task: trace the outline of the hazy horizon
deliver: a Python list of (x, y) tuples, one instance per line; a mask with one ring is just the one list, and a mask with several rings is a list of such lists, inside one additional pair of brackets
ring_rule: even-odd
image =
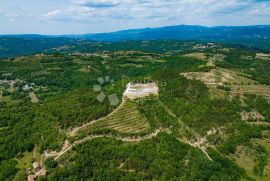
[(240, 26), (234, 25), (226, 25), (208, 26), (203, 25), (185, 24), (182, 24), (178, 25), (171, 25), (156, 27), (147, 27), (137, 28), (125, 29), (121, 29), (113, 31), (101, 32), (83, 33), (79, 33), (61, 34), (49, 34), (31, 33), (25, 33), (19, 34), (21, 33), (11, 34), (7, 34), (9, 33), (4, 34), (0, 34), (0, 36), (6, 36), (11, 35), (9, 36), (14, 36), (19, 35), (17, 36), (24, 35), (33, 35), (50, 36), (62, 36), (75, 35), (92, 34), (96, 34), (111, 33), (124, 31), (146, 29), (164, 28), (165, 27), (182, 26), (199, 26), (211, 28), (216, 27), (240, 27), (251, 26), (249, 27), (256, 26), (270, 26), (270, 24), (260, 24), (242, 25), (238, 25)]

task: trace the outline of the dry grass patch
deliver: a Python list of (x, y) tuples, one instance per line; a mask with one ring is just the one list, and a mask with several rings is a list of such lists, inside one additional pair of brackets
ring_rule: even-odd
[(31, 97), (31, 102), (34, 103), (38, 103), (39, 101), (35, 93), (34, 92), (30, 92), (29, 95), (30, 99)]
[(256, 152), (254, 150), (244, 146), (237, 146), (237, 150), (235, 154), (232, 155), (232, 157), (235, 161), (238, 166), (244, 169), (249, 176), (254, 177), (253, 171), (254, 167), (256, 164), (255, 159), (256, 161)]
[(204, 53), (192, 53), (183, 55), (185, 57), (193, 58), (201, 60), (206, 60), (207, 58)]
[(228, 48), (223, 48), (218, 50), (221, 51), (225, 53), (229, 53), (230, 51), (230, 49)]
[(183, 73), (179, 74), (187, 78), (188, 79), (193, 79), (200, 80), (206, 84), (211, 84), (215, 85), (216, 83), (215, 75), (213, 71), (209, 71), (211, 72), (193, 72)]
[(189, 79), (194, 79), (199, 80), (203, 82), (208, 85), (216, 85), (227, 84), (229, 80), (230, 79), (232, 78), (229, 73), (221, 71), (217, 69), (213, 69), (209, 72), (196, 72), (182, 73), (180, 74)]
[(118, 66), (123, 67), (134, 67), (141, 68), (144, 66), (142, 64), (138, 64), (128, 63), (126, 64), (122, 64)]
[(250, 111), (252, 112), (242, 111), (241, 114), (241, 119), (244, 121), (253, 120), (257, 121), (260, 120), (264, 120), (264, 118), (260, 113), (255, 110)]
[(256, 56), (257, 59), (266, 60), (270, 60), (270, 54), (261, 53), (257, 53)]

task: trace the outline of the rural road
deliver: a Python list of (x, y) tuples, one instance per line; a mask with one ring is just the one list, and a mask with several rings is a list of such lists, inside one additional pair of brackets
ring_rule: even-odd
[(98, 138), (110, 138), (125, 142), (139, 142), (145, 140), (150, 139), (157, 136), (160, 132), (163, 132), (170, 133), (170, 130), (166, 129), (160, 128), (149, 134), (141, 137), (135, 137), (137, 138), (131, 137), (121, 137), (110, 135), (91, 135), (84, 138), (80, 140), (75, 141), (73, 144), (66, 148), (63, 148), (60, 152), (56, 153), (58, 152), (51, 153), (53, 154), (46, 153), (46, 157), (55, 157), (54, 160), (56, 160), (58, 159), (67, 152), (73, 147), (77, 145), (81, 144), (87, 141)]
[(125, 98), (123, 98), (121, 104), (119, 106), (106, 116), (96, 120), (90, 122), (79, 127), (75, 128), (68, 133), (70, 137), (71, 136), (72, 137), (76, 135), (78, 131), (86, 127), (94, 124), (107, 118), (107, 117), (112, 115), (121, 108), (122, 108), (125, 102)]

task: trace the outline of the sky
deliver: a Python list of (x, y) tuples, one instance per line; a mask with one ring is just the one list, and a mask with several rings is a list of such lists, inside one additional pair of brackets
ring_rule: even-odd
[(0, 34), (78, 34), (91, 33), (110, 32), (119, 30), (152, 27), (160, 27), (164, 26), (185, 24), (190, 25), (200, 25), (209, 26), (230, 25), (236, 26), (245, 25), (270, 25), (270, 0), (11, 0), (1, 0), (0, 5)]

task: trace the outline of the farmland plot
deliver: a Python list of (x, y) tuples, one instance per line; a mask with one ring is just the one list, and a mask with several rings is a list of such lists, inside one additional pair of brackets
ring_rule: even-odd
[(189, 79), (194, 79), (199, 80), (203, 82), (210, 88), (217, 88), (217, 86), (225, 86), (231, 88), (230, 92), (234, 95), (253, 94), (260, 95), (269, 99), (270, 99), (270, 86), (268, 85), (259, 84), (258, 82), (249, 78), (250, 76), (241, 72), (237, 72), (236, 70), (232, 70), (221, 68), (216, 68), (218, 69), (214, 69), (209, 72), (191, 72), (179, 74)]
[(111, 115), (108, 116), (96, 123), (81, 130), (80, 132), (86, 132), (97, 129), (102, 128), (112, 129), (113, 130), (124, 133), (138, 133), (144, 131), (146, 131), (149, 127), (147, 120), (138, 110), (136, 105), (134, 102), (127, 100), (123, 106), (118, 110)]
[(270, 99), (270, 86), (268, 85), (262, 85), (258, 84), (260, 85), (233, 85), (231, 86), (232, 90), (232, 93), (237, 94), (254, 94), (263, 96), (269, 99)]

